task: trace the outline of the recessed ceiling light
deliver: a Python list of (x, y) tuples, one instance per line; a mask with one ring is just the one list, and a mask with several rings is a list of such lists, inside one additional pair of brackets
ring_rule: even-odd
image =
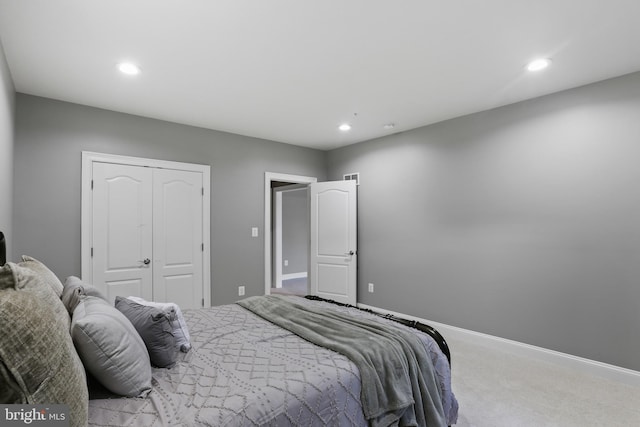
[(394, 128), (395, 126), (395, 124), (393, 123), (388, 123), (383, 125), (383, 129), (388, 130), (390, 130)]
[(551, 60), (547, 58), (542, 58), (531, 61), (527, 66), (527, 70), (530, 71), (538, 71), (542, 70), (546, 68), (551, 64)]
[(351, 125), (347, 124), (349, 123), (344, 123), (339, 126), (339, 130), (343, 131), (344, 132), (349, 131), (351, 129)]
[(141, 70), (140, 69), (137, 65), (133, 64), (134, 63), (122, 62), (124, 63), (119, 63), (118, 66), (119, 71), (125, 74), (130, 75), (135, 75), (139, 74)]

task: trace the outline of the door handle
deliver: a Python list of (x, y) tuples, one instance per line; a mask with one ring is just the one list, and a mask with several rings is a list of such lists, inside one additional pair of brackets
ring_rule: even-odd
[(346, 253), (345, 254), (345, 255), (352, 256), (356, 253), (352, 250)]
[(151, 262), (152, 261), (148, 258), (143, 259), (145, 260), (140, 260), (137, 262), (143, 263), (145, 265), (149, 265)]

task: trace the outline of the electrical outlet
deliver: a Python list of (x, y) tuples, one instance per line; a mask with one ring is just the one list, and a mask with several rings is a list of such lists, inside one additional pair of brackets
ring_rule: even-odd
[(252, 237), (258, 237), (259, 235), (259, 231), (258, 227), (252, 227), (251, 232)]
[(374, 284), (372, 283), (368, 283), (368, 291), (369, 293), (373, 293), (374, 291)]
[(288, 266), (289, 265), (289, 261), (288, 260), (284, 260), (284, 266)]
[(239, 286), (238, 289), (238, 295), (240, 296), (244, 296), (245, 294), (245, 286)]

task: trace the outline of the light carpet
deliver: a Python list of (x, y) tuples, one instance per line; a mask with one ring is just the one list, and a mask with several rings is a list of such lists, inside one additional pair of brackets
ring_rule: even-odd
[(445, 337), (451, 349), (453, 390), (460, 404), (458, 427), (529, 427), (556, 426), (560, 427), (623, 426), (640, 426), (640, 388), (567, 369), (549, 362), (526, 357), (461, 339)]

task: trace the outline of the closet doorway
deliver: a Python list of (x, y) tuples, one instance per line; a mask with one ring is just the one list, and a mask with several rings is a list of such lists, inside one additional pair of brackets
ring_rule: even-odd
[(174, 302), (184, 308), (210, 307), (209, 192), (210, 166), (83, 152), (82, 181), (82, 278), (102, 291), (111, 302), (118, 296), (137, 296), (157, 302)]

